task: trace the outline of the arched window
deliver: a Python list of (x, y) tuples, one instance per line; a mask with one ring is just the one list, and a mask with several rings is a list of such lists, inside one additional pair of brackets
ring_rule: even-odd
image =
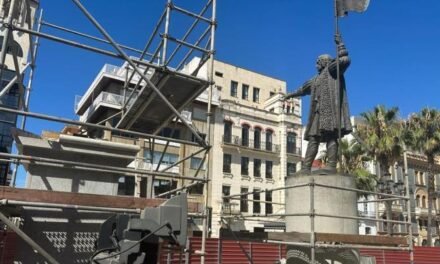
[(416, 195), (416, 207), (420, 207), (420, 195)]
[(257, 127), (254, 130), (254, 148), (256, 149), (260, 149), (261, 147), (261, 128)]
[(426, 208), (426, 196), (422, 196), (422, 208)]
[(296, 152), (296, 134), (292, 132), (288, 132), (287, 135), (287, 153), (295, 154)]
[(249, 146), (249, 132), (250, 126), (246, 124), (243, 124), (242, 127), (242, 146), (247, 146), (245, 147)]

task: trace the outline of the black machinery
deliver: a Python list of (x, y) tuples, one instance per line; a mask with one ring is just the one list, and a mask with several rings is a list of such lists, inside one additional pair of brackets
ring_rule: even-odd
[(187, 241), (187, 193), (182, 193), (165, 202), (156, 208), (145, 208), (140, 215), (130, 214), (116, 214), (105, 221), (101, 226), (99, 237), (97, 241), (97, 249), (90, 259), (90, 263), (111, 264), (134, 264), (157, 263), (159, 247), (159, 243), (164, 240), (184, 248)]

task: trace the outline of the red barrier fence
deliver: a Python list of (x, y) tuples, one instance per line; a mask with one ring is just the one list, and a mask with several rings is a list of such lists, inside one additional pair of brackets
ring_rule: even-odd
[[(244, 250), (251, 256), (254, 264), (273, 264), (285, 257), (286, 249), (285, 245), (270, 244), (244, 241), (239, 243), (233, 240), (224, 240), (211, 238), (207, 240), (206, 248), (207, 254), (205, 260), (205, 264), (245, 264), (249, 262), (243, 251)], [(410, 254), (406, 251), (378, 250), (366, 249), (361, 249), (360, 252), (362, 256), (374, 256), (376, 259), (376, 264), (408, 264), (410, 261)], [(200, 256), (193, 252), (201, 249), (201, 238), (191, 238), (189, 242), (190, 254), (183, 254), (182, 258), (182, 262), (179, 262), (179, 254), (176, 252), (169, 254), (162, 251), (161, 264), (177, 264), (181, 263), (200, 264)], [(414, 256), (414, 264), (440, 264), (440, 247), (415, 247)]]
[[(244, 241), (240, 243), (233, 240), (224, 240), (213, 238), (207, 239), (206, 248), (207, 254), (205, 260), (205, 264), (245, 264), (249, 262), (243, 251), (244, 250), (251, 256), (254, 264), (273, 264), (285, 257), (286, 249), (285, 245), (270, 244)], [(200, 256), (194, 252), (201, 249), (201, 238), (195, 237), (189, 240), (189, 244), (190, 254), (180, 254), (175, 250), (171, 250), (169, 255), (167, 250), (162, 250), (161, 259), (161, 264), (181, 264), (185, 263), (200, 264)], [(374, 256), (376, 259), (376, 264), (408, 264), (410, 260), (409, 252), (403, 251), (361, 249), (360, 254), (366, 256)], [(0, 231), (0, 264), (12, 264), (17, 250), (16, 244), (17, 238), (16, 234), (13, 232)], [(440, 264), (440, 247), (415, 247), (414, 256), (415, 264)]]

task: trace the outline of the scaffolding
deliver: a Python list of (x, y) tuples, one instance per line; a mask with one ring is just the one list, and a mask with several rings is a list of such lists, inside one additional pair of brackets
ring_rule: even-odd
[[(202, 236), (203, 241), (200, 251), (201, 263), (205, 261), (205, 244), (208, 227), (209, 165), (211, 110), (211, 103), (213, 84), (216, 19), (216, 0), (207, 0), (197, 12), (178, 5), (172, 0), (166, 0), (165, 8), (147, 41), (143, 50), (138, 49), (117, 43), (107, 31), (79, 0), (71, 0), (90, 23), (101, 33), (102, 38), (71, 29), (43, 20), (43, 9), (39, 14), (33, 26), (28, 15), (27, 28), (14, 22), (14, 7), (22, 1), (30, 15), (31, 0), (11, 0), (9, 12), (2, 25), (5, 29), (5, 35), (3, 39), (3, 48), (14, 39), (12, 32), (20, 32), (29, 36), (30, 46), (30, 62), (20, 69), (17, 59), (17, 54), (12, 54), (16, 75), (1, 91), (0, 97), (7, 93), (16, 82), (23, 91), (23, 108), (17, 110), (4, 107), (0, 107), (1, 112), (22, 116), (20, 130), (26, 130), (26, 118), (35, 118), (80, 127), (84, 135), (93, 135), (93, 131), (104, 131), (143, 139), (148, 142), (150, 151), (154, 152), (156, 141), (166, 142), (158, 164), (148, 170), (103, 166), (85, 162), (75, 162), (58, 159), (6, 153), (0, 153), (1, 160), (16, 164), (12, 181), (14, 188), (19, 164), (40, 164), (46, 166), (55, 166), (66, 165), (74, 169), (151, 178), (160, 177), (186, 180), (181, 187), (157, 196), (157, 198), (173, 194), (199, 184), (204, 184), (204, 203), (201, 215), (194, 215), (203, 219)], [(35, 71), (38, 48), (41, 38), (65, 45), (122, 60), (126, 66), (123, 84), (123, 105), (120, 110), (104, 120), (93, 122), (84, 122), (30, 111), (29, 104)], [(182, 114), (182, 110), (208, 88), (207, 119), (207, 139), (202, 137), (196, 127), (190, 124)], [(102, 211), (138, 212), (140, 208), (119, 208), (96, 206), (92, 204), (85, 205), (52, 203), (48, 201), (36, 202), (3, 199), (3, 204), (22, 206), (35, 206), (51, 208), (71, 208)], [(200, 148), (199, 150), (162, 169), (158, 169), (171, 142)], [(4, 214), (0, 213), (1, 221), (11, 227), (18, 235), (51, 263), (59, 263), (56, 259), (11, 222)], [(177, 175), (168, 172), (171, 168), (184, 162), (198, 154), (202, 154), (203, 158), (194, 176)], [(157, 135), (168, 123), (180, 124), (190, 131), (196, 142)], [(185, 17), (192, 21), (184, 33), (172, 31), (177, 27), (171, 27), (174, 15), (179, 22), (178, 16)], [(96, 42), (96, 46), (61, 37), (65, 35), (82, 38)], [(198, 64), (191, 73), (184, 67), (196, 56), (200, 57)], [(198, 76), (199, 71), (206, 64), (208, 69), (207, 79)], [(0, 64), (4, 65), (7, 48), (0, 51)], [(28, 85), (23, 88), (23, 77), (28, 70)], [(60, 33), (60, 35), (45, 33), (46, 28)], [(204, 175), (199, 176), (205, 162), (206, 168)], [(112, 49), (104, 49), (99, 44), (105, 44)], [(5, 70), (0, 68), (0, 80)], [(142, 158), (132, 157), (137, 161)]]

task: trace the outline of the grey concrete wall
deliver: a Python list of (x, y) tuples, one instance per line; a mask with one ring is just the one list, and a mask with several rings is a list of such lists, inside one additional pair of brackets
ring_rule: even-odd
[[(326, 214), (340, 216), (357, 216), (357, 194), (353, 192), (314, 186), (314, 208), (316, 214)], [(321, 217), (315, 216), (315, 232), (349, 234), (358, 234), (358, 221), (354, 220), (337, 218)], [(297, 176), (288, 177), (286, 181), (286, 186), (297, 185), (307, 183), (313, 178), (315, 183), (328, 185), (338, 187), (355, 188), (354, 176), (336, 175), (317, 175), (309, 176), (301, 175)], [(286, 189), (286, 214), (310, 214), (310, 186)], [(286, 216), (286, 231), (307, 232), (311, 232), (311, 220), (310, 216)]]

